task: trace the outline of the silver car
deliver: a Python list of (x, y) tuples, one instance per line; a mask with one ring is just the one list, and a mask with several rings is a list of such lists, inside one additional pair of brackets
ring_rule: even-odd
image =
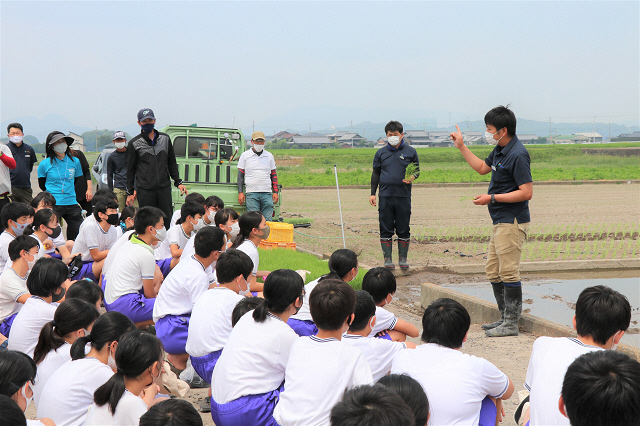
[(108, 189), (107, 170), (107, 160), (109, 155), (115, 151), (115, 148), (108, 148), (102, 150), (100, 154), (96, 160), (92, 168), (92, 174), (95, 179), (97, 183), (96, 191), (102, 189)]

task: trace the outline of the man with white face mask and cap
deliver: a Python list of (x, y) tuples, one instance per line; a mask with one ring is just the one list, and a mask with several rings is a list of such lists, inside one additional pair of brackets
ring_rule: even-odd
[[(264, 150), (265, 136), (262, 131), (256, 131), (252, 133), (252, 148), (241, 154), (238, 163), (238, 201), (241, 206), (246, 202), (247, 211), (260, 211), (268, 222), (273, 219), (273, 205), (278, 202), (278, 185), (275, 161), (273, 155), (269, 152)], [(243, 192), (245, 183), (246, 183), (246, 197)]]
[[(116, 150), (108, 156), (107, 163), (107, 176), (108, 188), (116, 194), (118, 200), (119, 210), (121, 213), (126, 206), (127, 192), (127, 166), (126, 162), (127, 140), (125, 132), (121, 131), (116, 131), (113, 135), (113, 142)], [(137, 201), (133, 204), (137, 206)]]
[[(411, 193), (412, 183), (419, 175), (419, 162), (416, 150), (404, 140), (403, 125), (397, 121), (391, 121), (384, 127), (388, 143), (376, 152), (373, 162), (373, 171), (371, 179), (371, 195), (369, 201), (372, 206), (376, 207), (376, 189), (380, 186), (379, 199), (379, 205), (380, 241), (384, 258), (384, 266), (389, 269), (395, 269), (392, 258), (392, 246), (394, 230), (398, 238), (398, 255), (400, 268), (404, 270), (409, 269), (408, 259), (407, 261), (410, 239)], [(414, 171), (410, 176), (406, 176), (407, 168), (411, 163), (414, 167)]]

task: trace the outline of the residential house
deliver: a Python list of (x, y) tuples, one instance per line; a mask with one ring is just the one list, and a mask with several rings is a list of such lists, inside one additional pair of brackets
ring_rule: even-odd
[(70, 145), (71, 149), (76, 150), (83, 152), (86, 152), (86, 147), (84, 143), (84, 139), (83, 137), (72, 132), (69, 132), (69, 136), (73, 138), (74, 142)]

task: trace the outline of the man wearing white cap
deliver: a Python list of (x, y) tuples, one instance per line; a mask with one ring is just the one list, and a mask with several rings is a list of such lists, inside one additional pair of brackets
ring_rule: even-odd
[[(273, 217), (273, 205), (278, 202), (278, 185), (275, 161), (273, 155), (269, 152), (264, 150), (265, 136), (262, 131), (255, 131), (252, 135), (252, 148), (246, 151), (240, 156), (238, 164), (238, 202), (242, 205), (246, 202), (247, 211), (260, 211), (269, 222)], [(246, 183), (246, 197), (243, 192)]]
[(113, 142), (116, 150), (108, 156), (107, 163), (107, 174), (108, 188), (116, 194), (120, 212), (122, 212), (126, 206), (127, 192), (126, 193), (127, 181), (126, 148), (127, 139), (124, 131), (116, 131), (113, 135)]

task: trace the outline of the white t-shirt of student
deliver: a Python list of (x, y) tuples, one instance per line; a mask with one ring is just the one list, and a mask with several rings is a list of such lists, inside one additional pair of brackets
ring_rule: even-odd
[(253, 263), (253, 268), (252, 272), (253, 276), (257, 276), (257, 273), (259, 265), (259, 253), (254, 243), (247, 239), (236, 248), (248, 255), (251, 259)]
[(290, 318), (303, 321), (313, 321), (310, 313), (309, 302), (309, 298), (312, 291), (317, 285), (321, 277), (317, 279), (306, 284), (304, 288), (305, 290), (302, 307), (300, 309), (297, 314), (291, 316)]
[(46, 252), (43, 243), (35, 233), (29, 235), (35, 239), (38, 243), (39, 250), (37, 255), (37, 259), (44, 257), (44, 255)]
[(79, 231), (83, 229), (86, 226), (90, 224), (97, 224), (97, 221), (93, 214), (88, 214), (81, 224), (79, 228)]
[(382, 377), (389, 373), (391, 369), (393, 358), (395, 354), (402, 350), (407, 348), (405, 342), (394, 342), (389, 340), (372, 337), (367, 337), (358, 335), (344, 334), (342, 337), (342, 341), (360, 349), (367, 360), (372, 373), (374, 382), (376, 382)]
[(359, 349), (334, 338), (321, 339), (316, 336), (300, 337), (292, 346), (286, 368), (285, 381), (285, 390), (281, 393), (273, 415), (278, 424), (284, 426), (330, 425), (330, 412), (334, 405), (341, 400), (345, 390), (351, 387), (373, 383), (372, 374), (365, 356)]
[(13, 262), (10, 260), (8, 252), (8, 246), (15, 238), (14, 236), (5, 230), (0, 235), (0, 273), (5, 269), (10, 268)]
[(245, 178), (246, 192), (251, 193), (255, 192), (272, 193), (271, 180), (271, 171), (277, 169), (273, 155), (269, 152), (265, 150), (259, 155), (254, 152), (252, 148), (241, 154), (238, 163), (238, 168), (245, 170)]
[(186, 351), (193, 357), (200, 357), (224, 348), (232, 330), (232, 312), (238, 302), (244, 297), (225, 287), (216, 287), (206, 291), (199, 297), (194, 306), (190, 318), (188, 335), (186, 345)]
[(525, 382), (525, 388), (530, 391), (530, 426), (565, 425), (570, 425), (569, 420), (558, 411), (558, 401), (560, 397), (564, 377), (568, 368), (576, 358), (586, 353), (604, 349), (594, 346), (586, 345), (576, 338), (562, 337), (558, 338), (548, 337), (540, 337), (534, 342)]
[(181, 217), (181, 211), (180, 209), (175, 211), (174, 212), (172, 215), (169, 228), (173, 227), (178, 224), (176, 223)]
[(124, 393), (116, 406), (115, 414), (112, 415), (108, 403), (100, 407), (93, 403), (89, 409), (85, 425), (88, 426), (138, 426), (141, 416), (147, 412), (148, 408), (146, 404), (140, 397), (133, 394), (129, 391), (125, 389)]
[(53, 320), (58, 303), (48, 303), (41, 298), (36, 296), (31, 296), (25, 303), (16, 316), (12, 325), (9, 338), (8, 349), (22, 352), (33, 358), (33, 354), (42, 328), (45, 324)]
[(161, 260), (169, 258), (172, 258), (170, 246), (171, 244), (177, 245), (179, 249), (183, 249), (193, 234), (187, 234), (184, 230), (181, 224), (179, 225), (173, 226), (167, 231), (167, 235), (154, 252), (156, 260)]
[(483, 399), (488, 396), (499, 398), (507, 391), (509, 384), (509, 378), (490, 362), (485, 359), (466, 354), (454, 349), (428, 343), (419, 346), (415, 349), (401, 351), (396, 354), (393, 360), (391, 374), (407, 374), (419, 382), (428, 396), (431, 416), (429, 423), (433, 425), (462, 425), (466, 426), (478, 424), (481, 406)]
[(110, 225), (106, 232), (96, 221), (81, 228), (73, 246), (72, 253), (82, 253), (82, 260), (85, 262), (94, 260), (90, 253), (90, 249), (96, 249), (99, 251), (109, 250), (120, 236), (122, 235), (122, 229), (118, 226), (112, 226)]
[(44, 387), (48, 380), (54, 373), (57, 369), (67, 362), (71, 360), (70, 350), (72, 345), (66, 342), (62, 346), (55, 350), (51, 350), (37, 366), (37, 373), (34, 385), (32, 387), (34, 404), (38, 407), (41, 394)]
[(372, 330), (369, 336), (373, 337), (380, 332), (386, 330), (390, 330), (394, 328), (398, 320), (395, 315), (383, 308), (376, 305), (376, 314), (375, 312), (376, 321)]
[(20, 277), (13, 268), (9, 267), (4, 270), (0, 275), (0, 321), (3, 320), (19, 311), (23, 305), (17, 302), (18, 298), (29, 293), (26, 283), (28, 275), (24, 277)]
[(250, 311), (241, 318), (231, 332), (213, 373), (211, 386), (213, 399), (221, 405), (246, 395), (253, 395), (266, 393), (277, 389), (284, 379), (286, 367), (291, 346), (298, 336), (288, 325), (270, 312), (264, 322), (260, 323), (255, 321), (252, 316), (254, 311)]
[(102, 270), (102, 274), (105, 275), (112, 263), (116, 256), (118, 250), (124, 243), (128, 241), (130, 237), (135, 231), (133, 230), (129, 230), (119, 237), (110, 249), (108, 254), (104, 261)]
[(105, 302), (111, 304), (120, 297), (127, 294), (136, 293), (143, 288), (143, 279), (154, 279), (156, 264), (151, 247), (143, 243), (135, 243), (130, 240), (124, 243), (117, 252), (117, 254), (105, 276), (106, 280), (105, 293)]
[(37, 418), (47, 417), (53, 420), (56, 425), (65, 425), (69, 426), (84, 425), (86, 420), (89, 407), (93, 404), (93, 396), (96, 389), (108, 381), (114, 373), (112, 369), (95, 358), (90, 357), (81, 359), (68, 361), (56, 370), (44, 386), (37, 409)]
[(52, 241), (53, 245), (53, 246), (46, 250), (45, 251), (46, 254), (50, 255), (57, 252), (54, 250), (59, 247), (66, 245), (66, 241), (63, 234), (61, 233), (57, 236), (59, 237), (53, 238), (54, 239), (48, 238)]
[(182, 315), (191, 313), (194, 306), (199, 297), (209, 288), (209, 278), (206, 272), (204, 265), (194, 256), (181, 260), (167, 276), (161, 286), (154, 304), (153, 313), (153, 318), (154, 322), (168, 315)]
[[(195, 238), (190, 238), (186, 243), (183, 249), (180, 259), (187, 258), (195, 254), (195, 249), (194, 244)], [(216, 274), (215, 269), (216, 262), (214, 261), (211, 265), (207, 267), (206, 271), (209, 278), (210, 284), (217, 282), (217, 278)]]

